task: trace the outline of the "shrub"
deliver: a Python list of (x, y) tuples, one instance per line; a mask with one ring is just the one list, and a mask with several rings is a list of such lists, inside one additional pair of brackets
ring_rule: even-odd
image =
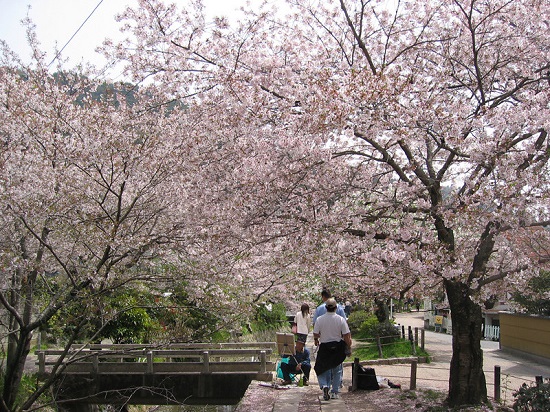
[(400, 333), (393, 323), (389, 322), (385, 322), (383, 323), (379, 323), (376, 328), (375, 331), (377, 337), (380, 337), (382, 344), (395, 342), (400, 339)]
[(352, 336), (359, 332), (363, 323), (368, 320), (371, 316), (368, 312), (363, 310), (353, 311), (348, 318), (348, 323)]
[(280, 303), (276, 303), (269, 306), (261, 305), (256, 306), (253, 320), (250, 325), (250, 332), (260, 332), (270, 330), (277, 330), (284, 325), (289, 325), (286, 315), (286, 309), (284, 305)]
[(358, 337), (365, 339), (374, 339), (378, 336), (377, 331), (378, 326), (380, 323), (375, 315), (370, 315), (361, 325), (358, 335)]
[(370, 339), (375, 340), (379, 338), (383, 344), (397, 341), (400, 337), (400, 333), (395, 327), (393, 323), (389, 322), (384, 322), (380, 323), (375, 315), (370, 315), (361, 325), (357, 337), (361, 339)]
[(127, 295), (118, 296), (116, 302), (113, 302), (112, 309), (114, 317), (110, 322), (105, 325), (102, 331), (102, 336), (110, 339), (115, 343), (119, 344), (128, 343), (149, 343), (151, 334), (157, 325), (146, 309), (138, 306), (139, 302), (133, 296)]
[(533, 385), (529, 386), (524, 383), (519, 389), (519, 390), (513, 393), (515, 400), (513, 406), (514, 411), (519, 412), (535, 412), (550, 411), (550, 380), (546, 380), (548, 381), (534, 386)]

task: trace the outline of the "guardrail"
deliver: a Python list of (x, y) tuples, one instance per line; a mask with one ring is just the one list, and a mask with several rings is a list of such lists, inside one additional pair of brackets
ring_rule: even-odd
[(175, 374), (241, 372), (246, 373), (257, 373), (259, 379), (266, 379), (271, 380), (272, 376), (271, 372), (275, 370), (275, 362), (270, 359), (275, 343), (268, 342), (262, 343), (238, 344), (242, 347), (237, 349), (237, 344), (218, 344), (214, 345), (208, 344), (178, 344), (163, 348), (151, 345), (80, 345), (71, 347), (69, 351), (59, 350), (36, 350), (39, 374), (48, 374), (55, 365), (63, 366), (63, 374)]

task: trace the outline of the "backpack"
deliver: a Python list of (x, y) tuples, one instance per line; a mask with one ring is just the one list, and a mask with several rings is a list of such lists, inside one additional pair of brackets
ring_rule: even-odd
[(376, 390), (380, 389), (374, 368), (367, 367), (367, 368), (363, 367), (362, 365), (358, 364), (356, 370), (355, 376), (357, 380), (357, 386), (356, 384), (357, 389), (368, 390)]

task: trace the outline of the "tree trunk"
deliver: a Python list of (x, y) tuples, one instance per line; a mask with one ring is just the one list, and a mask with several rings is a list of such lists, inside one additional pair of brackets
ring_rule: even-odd
[(24, 372), (25, 362), (30, 351), (32, 333), (23, 330), (21, 330), (16, 340), (11, 334), (8, 345), (8, 357), (4, 379), (3, 396), (5, 404), (10, 411), (13, 406), (20, 388), (20, 383)]
[(445, 279), (445, 287), (450, 306), (452, 318), (453, 352), (450, 368), (449, 389), (447, 401), (450, 406), (477, 405), (487, 402), (487, 392), (485, 376), (483, 370), (483, 353), (481, 349), (482, 321), (481, 307), (471, 300), (468, 286), (460, 282)]

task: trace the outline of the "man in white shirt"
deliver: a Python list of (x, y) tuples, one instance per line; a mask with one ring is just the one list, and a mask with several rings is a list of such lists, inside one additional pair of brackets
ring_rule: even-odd
[(315, 345), (319, 347), (314, 368), (318, 378), (319, 385), (323, 392), (324, 400), (337, 399), (340, 387), (342, 382), (343, 370), (342, 364), (348, 354), (351, 353), (351, 334), (345, 318), (336, 314), (338, 305), (333, 298), (328, 298), (325, 303), (327, 313), (319, 317), (315, 323), (313, 332)]

